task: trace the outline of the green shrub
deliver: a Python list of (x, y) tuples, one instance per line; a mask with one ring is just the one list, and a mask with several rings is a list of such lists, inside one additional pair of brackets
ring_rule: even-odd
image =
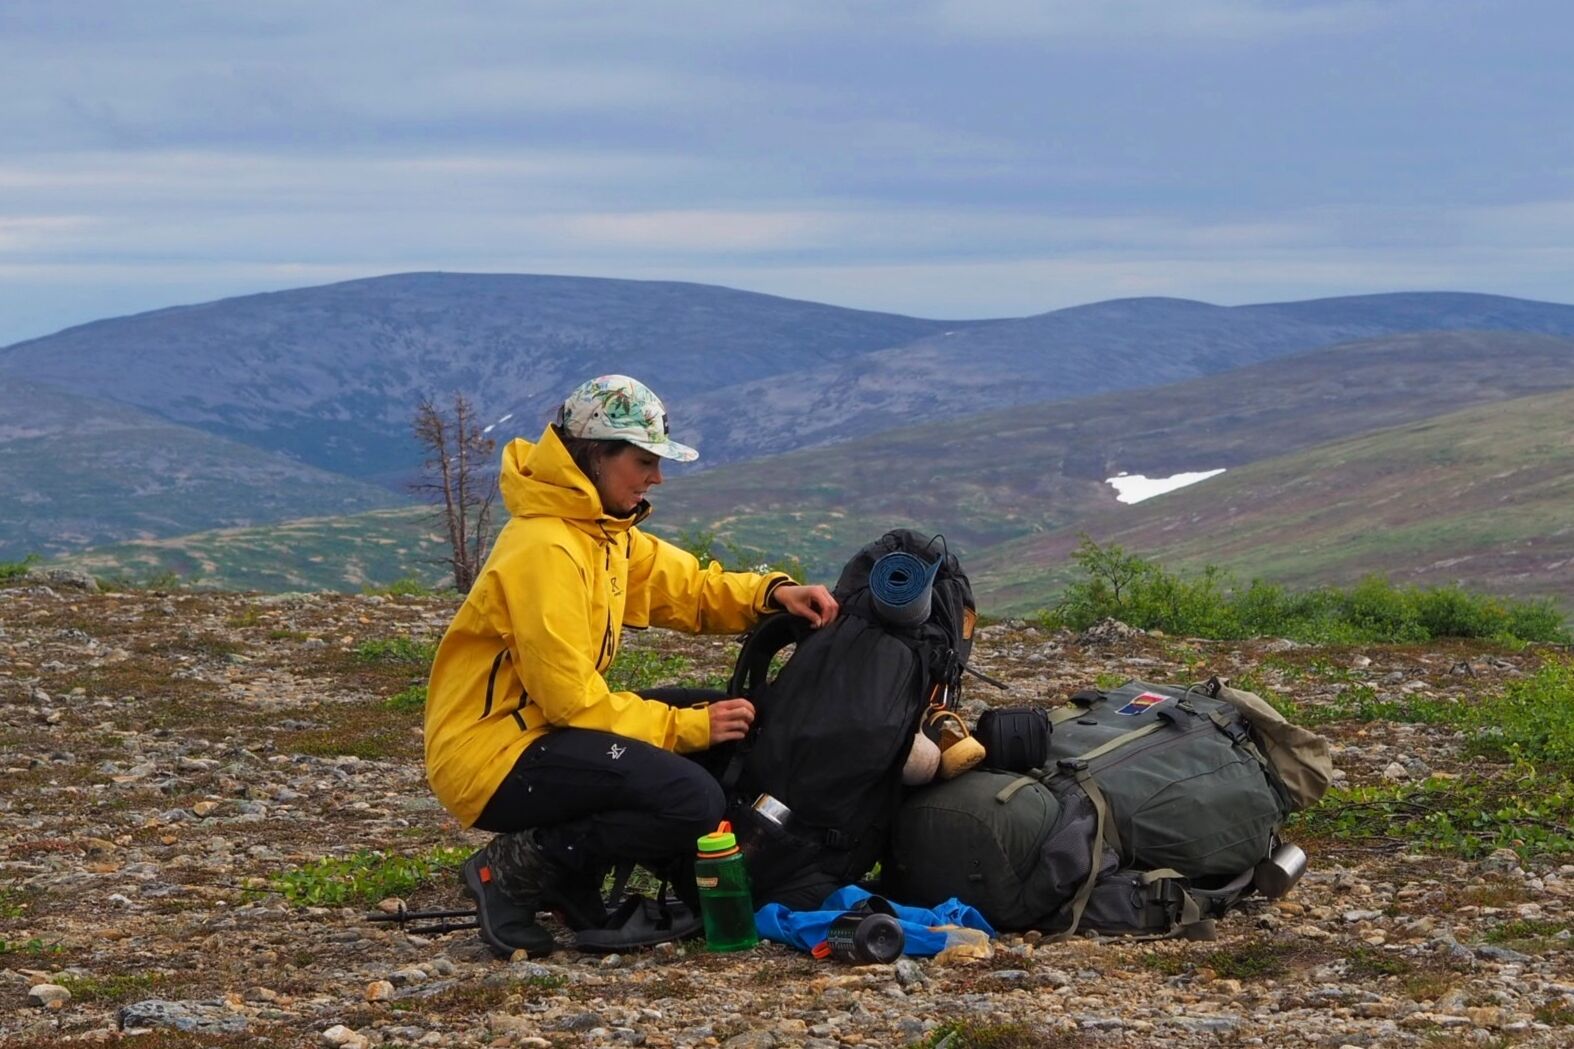
[(0, 561), (0, 584), (19, 579), (40, 562), (39, 556), (35, 554), (30, 554), (18, 561)]
[(665, 654), (647, 649), (624, 648), (620, 651), (604, 677), (611, 691), (627, 691), (638, 692), (656, 687), (675, 684), (691, 665), (687, 658), (676, 654)]
[(384, 701), (384, 707), (390, 710), (402, 712), (415, 712), (424, 710), (428, 694), (428, 686), (423, 683), (413, 684), (390, 697)]
[(1511, 682), (1501, 695), (1462, 708), (1456, 720), (1467, 733), (1467, 748), (1473, 753), (1502, 759), (1544, 762), (1574, 774), (1574, 659), (1550, 659), (1531, 677)]
[(362, 592), (369, 595), (394, 596), (407, 596), (428, 597), (439, 593), (439, 589), (425, 583), (415, 576), (406, 576), (384, 585), (364, 587)]
[(357, 661), (369, 663), (409, 663), (429, 665), (436, 654), (437, 641), (419, 641), (405, 637), (392, 638), (367, 640), (357, 645), (352, 653)]
[(1515, 601), (1468, 593), (1454, 586), (1434, 588), (1398, 587), (1379, 576), (1369, 576), (1350, 589), (1326, 587), (1296, 594), (1257, 579), (1240, 589), (1226, 572), (1212, 565), (1188, 579), (1111, 544), (1102, 547), (1085, 535), (1072, 558), (1086, 576), (1068, 585), (1056, 607), (1036, 617), (1042, 625), (1083, 629), (1109, 616), (1141, 628), (1175, 634), (1231, 639), (1274, 635), (1312, 643), (1418, 643), (1441, 637), (1481, 638), (1507, 642), (1565, 642), (1572, 640), (1562, 616), (1550, 602)]
[(417, 856), (389, 855), (378, 851), (360, 850), (345, 858), (326, 857), (304, 867), (278, 874), (272, 880), (272, 887), (292, 903), (314, 906), (334, 906), (352, 902), (373, 903), (390, 896), (404, 895), (444, 872), (458, 869), (470, 853), (462, 848), (437, 847)]
[(1511, 848), (1523, 856), (1574, 856), (1574, 829), (1570, 826), (1569, 813), (1574, 811), (1574, 781), (1554, 770), (1540, 770), (1528, 763), (1519, 763), (1504, 777), (1473, 776), (1456, 780), (1430, 779), (1422, 783), (1331, 789), (1317, 807), (1291, 816), (1291, 823), (1310, 834), (1360, 842), (1419, 849), (1468, 858), (1481, 857), (1499, 848)]

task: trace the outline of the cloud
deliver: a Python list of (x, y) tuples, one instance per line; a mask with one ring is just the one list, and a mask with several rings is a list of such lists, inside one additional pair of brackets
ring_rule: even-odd
[(476, 0), (440, 6), (414, 0), (279, 0), (249, 5), (10, 0), (0, 6), (0, 246), (0, 343), (98, 315), (286, 285), (415, 269), (551, 272), (700, 280), (912, 313), (1018, 314), (1123, 294), (1176, 294), (1228, 302), (1440, 285), (1574, 299), (1568, 184), (1574, 141), (1564, 110), (1574, 79), (1562, 42), (1574, 28), (1568, 5), (1539, 0), (1504, 7), (1471, 0), (1199, 0), (1195, 1), (938, 0), (756, 5), (687, 0), (642, 5), (606, 0)]
[(1109, 47), (1123, 47), (1144, 41), (1159, 40), (1236, 44), (1320, 34), (1355, 34), (1396, 18), (1399, 9), (1416, 6), (1384, 0), (1322, 0), (1318, 2), (1288, 3), (1265, 0), (1107, 0), (1092, 4), (1083, 0), (939, 0), (928, 9), (936, 26), (946, 31), (993, 38), (1055, 40), (1080, 43), (1100, 42)]

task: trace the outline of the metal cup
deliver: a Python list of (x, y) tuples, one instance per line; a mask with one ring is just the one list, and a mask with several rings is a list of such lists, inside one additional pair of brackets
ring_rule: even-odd
[(1295, 886), (1304, 874), (1307, 866), (1307, 857), (1303, 850), (1294, 844), (1281, 843), (1269, 857), (1256, 866), (1253, 877), (1253, 886), (1266, 897), (1274, 899), (1284, 896)]
[(753, 803), (752, 808), (764, 818), (781, 827), (785, 827), (791, 815), (791, 811), (786, 805), (767, 793), (761, 793)]

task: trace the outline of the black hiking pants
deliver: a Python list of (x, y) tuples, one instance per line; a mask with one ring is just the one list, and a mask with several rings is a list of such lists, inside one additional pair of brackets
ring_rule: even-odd
[[(678, 755), (641, 741), (605, 732), (570, 728), (556, 730), (535, 742), (523, 753), (474, 824), (476, 828), (501, 834), (535, 828), (543, 852), (549, 859), (577, 873), (596, 877), (618, 861), (635, 861), (653, 870), (665, 870), (674, 862), (692, 858), (697, 837), (714, 830), (725, 812), (725, 798), (718, 780), (733, 749), (729, 743), (690, 755)], [(678, 707), (728, 698), (727, 692), (701, 689), (661, 688), (640, 693)]]

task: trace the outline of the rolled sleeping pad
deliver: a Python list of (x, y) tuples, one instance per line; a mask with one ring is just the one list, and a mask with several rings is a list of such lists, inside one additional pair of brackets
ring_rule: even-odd
[(932, 586), (941, 562), (939, 558), (931, 565), (914, 554), (896, 550), (877, 559), (870, 572), (869, 585), (875, 611), (882, 620), (894, 626), (916, 626), (928, 620), (931, 606)]

